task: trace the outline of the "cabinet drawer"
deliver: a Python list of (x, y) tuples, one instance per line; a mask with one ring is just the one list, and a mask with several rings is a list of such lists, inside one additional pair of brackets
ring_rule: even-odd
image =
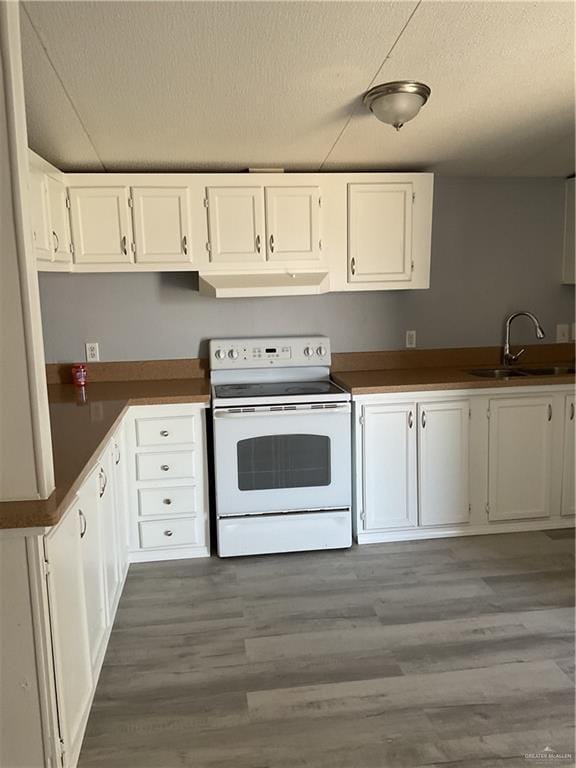
[(197, 515), (197, 492), (195, 486), (182, 486), (170, 488), (166, 487), (160, 488), (146, 488), (138, 490), (139, 502), (139, 514), (143, 517), (160, 517), (185, 514), (192, 515)]
[(140, 536), (140, 543), (142, 548), (150, 548), (167, 547), (198, 544), (197, 525), (196, 519), (193, 518), (181, 519), (168, 519), (160, 521), (155, 521), (143, 522), (139, 524)]
[(142, 447), (161, 445), (192, 444), (195, 440), (195, 416), (182, 416), (180, 417), (160, 417), (140, 419), (136, 419), (136, 430), (137, 446)]
[(159, 480), (179, 478), (190, 478), (194, 477), (194, 451), (182, 451), (180, 452), (163, 452), (143, 454), (137, 454), (137, 480)]

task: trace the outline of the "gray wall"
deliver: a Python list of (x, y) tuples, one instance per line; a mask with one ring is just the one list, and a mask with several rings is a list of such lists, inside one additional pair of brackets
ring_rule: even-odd
[[(512, 310), (528, 309), (538, 314), (551, 342), (555, 340), (555, 324), (574, 322), (574, 287), (561, 285), (561, 265), (564, 183), (561, 179), (436, 178), (435, 187), (431, 280), (430, 290), (328, 295), (308, 297), (220, 300), (202, 297), (192, 290), (194, 276), (189, 273), (85, 275), (42, 274), (40, 278), (47, 361), (60, 362), (84, 359), (84, 341), (99, 341), (101, 360), (128, 360), (193, 357), (206, 353), (205, 341), (210, 337), (252, 335), (324, 333), (331, 337), (335, 352), (403, 348), (406, 328), (417, 330), (417, 347), (498, 345), (501, 341), (503, 317)], [(529, 325), (522, 319), (515, 330), (515, 341), (533, 341)]]

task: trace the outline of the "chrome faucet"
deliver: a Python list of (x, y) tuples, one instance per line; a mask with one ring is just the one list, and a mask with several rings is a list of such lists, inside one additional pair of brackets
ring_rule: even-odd
[(532, 320), (535, 328), (536, 336), (539, 340), (545, 338), (545, 333), (543, 329), (535, 315), (527, 311), (521, 311), (510, 314), (507, 318), (505, 324), (505, 339), (503, 353), (503, 364), (506, 366), (516, 362), (525, 351), (524, 347), (517, 354), (512, 354), (510, 351), (510, 330), (512, 321), (519, 316), (525, 316)]

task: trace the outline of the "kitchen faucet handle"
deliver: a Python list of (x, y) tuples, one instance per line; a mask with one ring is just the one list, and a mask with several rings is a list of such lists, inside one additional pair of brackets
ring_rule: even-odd
[(525, 352), (525, 348), (521, 348), (516, 354), (511, 354), (511, 358), (512, 362), (516, 362)]

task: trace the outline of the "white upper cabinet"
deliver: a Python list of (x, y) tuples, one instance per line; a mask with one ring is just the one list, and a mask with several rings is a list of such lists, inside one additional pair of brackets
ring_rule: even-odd
[(562, 491), (561, 512), (563, 516), (575, 515), (575, 399), (573, 395), (566, 396), (565, 407), (564, 438)]
[(53, 262), (53, 241), (51, 233), (50, 216), (50, 209), (48, 195), (47, 177), (42, 172), (31, 172), (29, 176), (29, 191), (30, 211), (32, 227), (32, 234), (36, 258), (40, 261)]
[(188, 187), (132, 187), (134, 229), (136, 250), (135, 257), (136, 263), (158, 264), (191, 263), (190, 217), (189, 196)]
[(267, 258), (269, 262), (287, 262), (314, 261), (320, 259), (320, 191), (318, 187), (265, 187), (265, 198), (267, 239)]
[(364, 532), (387, 528), (417, 526), (416, 441), (416, 403), (400, 403), (388, 405), (368, 405), (363, 408), (363, 443), (362, 447), (363, 467), (363, 507), (361, 515)]
[(127, 187), (72, 187), (69, 191), (71, 210), (71, 219), (74, 248), (74, 264), (130, 264), (133, 260), (133, 245), (132, 230), (129, 212), (129, 191)]
[(263, 190), (261, 187), (242, 187), (211, 187), (207, 189), (209, 244), (209, 262), (215, 265), (233, 265), (237, 267), (264, 262), (266, 258), (266, 246), (265, 242)]
[(518, 397), (506, 399), (495, 399), (490, 401), (489, 422), (489, 454), (488, 511), (490, 520), (510, 520), (526, 518), (548, 517), (551, 513), (553, 430), (553, 417), (561, 418), (561, 414), (553, 414), (552, 396)]
[(70, 263), (72, 259), (71, 250), (71, 240), (69, 218), (67, 204), (67, 191), (65, 185), (59, 181), (51, 177), (47, 177), (47, 186), (50, 216), (53, 257), (54, 262)]
[(464, 399), (424, 403), (419, 405), (419, 458), (418, 462), (419, 480), (419, 512), (421, 525), (442, 525), (468, 522), (470, 514), (469, 507), (469, 400)]
[(348, 280), (353, 283), (372, 282), (406, 282), (411, 280), (413, 267), (412, 250), (412, 225), (413, 187), (411, 183), (391, 183), (382, 182), (374, 184), (348, 184)]
[(83, 735), (85, 714), (89, 705), (93, 689), (93, 679), (85, 600), (81, 537), (83, 526), (75, 503), (65, 514), (59, 523), (46, 535), (44, 543), (46, 559), (50, 564), (47, 579), (56, 690), (58, 702), (58, 714), (61, 737), (71, 753), (78, 754)]
[(576, 268), (575, 241), (575, 178), (573, 177), (565, 181), (565, 203), (564, 226), (563, 259), (563, 276), (562, 281), (566, 284), (575, 284), (575, 272)]

